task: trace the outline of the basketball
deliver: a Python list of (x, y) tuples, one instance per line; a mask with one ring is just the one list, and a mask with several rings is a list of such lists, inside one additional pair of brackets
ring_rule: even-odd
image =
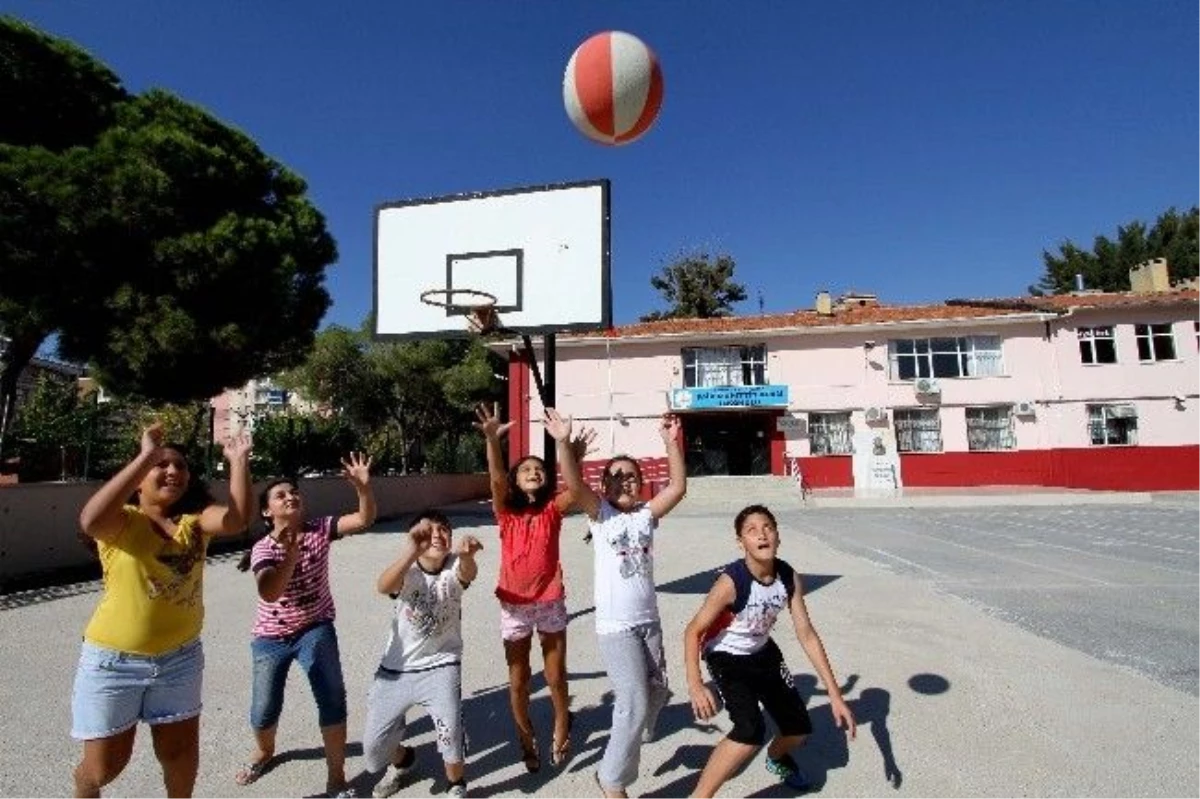
[(657, 58), (651, 49), (637, 37), (625, 32), (610, 31), (591, 36), (577, 48), (569, 59), (563, 78), (563, 96), (566, 112), (574, 126), (589, 139), (610, 146), (627, 144), (639, 138), (649, 130), (658, 115), (663, 97), (663, 77)]

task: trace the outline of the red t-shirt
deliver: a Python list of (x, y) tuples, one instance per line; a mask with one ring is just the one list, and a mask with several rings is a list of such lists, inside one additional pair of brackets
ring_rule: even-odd
[(496, 595), (501, 601), (516, 604), (524, 604), (557, 600), (565, 597), (560, 558), (560, 535), (563, 517), (552, 498), (541, 509), (527, 508), (517, 511), (505, 511), (497, 514), (500, 536), (500, 569)]

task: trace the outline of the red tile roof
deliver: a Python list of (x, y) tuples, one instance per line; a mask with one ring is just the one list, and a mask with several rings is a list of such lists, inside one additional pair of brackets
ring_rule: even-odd
[[(638, 322), (613, 328), (604, 334), (616, 338), (680, 334), (760, 331), (804, 327), (833, 327), (904, 322), (982, 318), (1033, 313), (1061, 313), (1073, 308), (1106, 307), (1143, 307), (1195, 305), (1200, 299), (1200, 292), (1189, 289), (1154, 294), (1116, 293), (1091, 293), (995, 299), (953, 299), (939, 305), (896, 306), (872, 305), (837, 308), (831, 316), (821, 315), (812, 310), (799, 310), (787, 313), (713, 318), (668, 319), (649, 322)], [(595, 336), (595, 333), (575, 334), (575, 336)]]

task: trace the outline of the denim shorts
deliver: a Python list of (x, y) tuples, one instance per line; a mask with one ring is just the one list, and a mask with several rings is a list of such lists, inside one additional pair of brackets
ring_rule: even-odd
[(253, 637), (251, 644), (253, 675), (250, 720), (253, 729), (263, 730), (275, 727), (282, 712), (287, 675), (293, 661), (299, 662), (310, 684), (317, 707), (319, 726), (323, 728), (346, 722), (347, 706), (337, 635), (332, 621), (324, 621), (288, 637)]
[(199, 639), (162, 655), (150, 656), (120, 652), (84, 642), (75, 678), (72, 701), (72, 737), (82, 740), (106, 738), (122, 733), (142, 721), (152, 725), (179, 722), (199, 715), (202, 707), (202, 680), (205, 656)]

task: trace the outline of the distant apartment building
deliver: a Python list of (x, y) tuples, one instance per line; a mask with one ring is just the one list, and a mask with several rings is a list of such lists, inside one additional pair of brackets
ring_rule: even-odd
[[(632, 324), (601, 333), (557, 336), (556, 381), (558, 410), (599, 431), (597, 453), (584, 466), (592, 475), (612, 453), (635, 455), (649, 474), (660, 477), (666, 464), (657, 421), (665, 409), (680, 414), (690, 475), (794, 475), (813, 488), (893, 489), (905, 486), (1032, 485), (1131, 490), (1200, 489), (1200, 321), (1197, 289), (1169, 287), (1165, 262), (1155, 260), (1131, 272), (1132, 292), (1085, 292), (1042, 297), (949, 300), (939, 305), (887, 306), (870, 294), (818, 295), (813, 308), (790, 313), (711, 319), (678, 319)], [(517, 348), (502, 346), (509, 357), (510, 459), (542, 451), (541, 408), (528, 363)]]
[(257, 422), (265, 417), (289, 411), (311, 412), (316, 406), (294, 392), (280, 386), (270, 378), (258, 378), (250, 381), (240, 388), (228, 390), (212, 399), (213, 415), (213, 440), (220, 441), (243, 432), (252, 433)]

